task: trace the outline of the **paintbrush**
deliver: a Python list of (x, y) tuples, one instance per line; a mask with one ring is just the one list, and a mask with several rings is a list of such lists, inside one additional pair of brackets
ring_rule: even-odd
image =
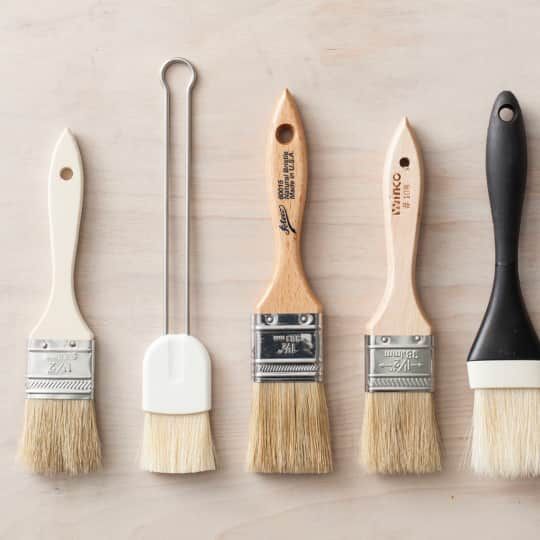
[(495, 236), (495, 273), (491, 296), (484, 318), (469, 355), (467, 364), (470, 388), (474, 389), (474, 407), (470, 449), (471, 467), (476, 473), (493, 477), (515, 478), (540, 475), (540, 343), (528, 315), (521, 292), (518, 269), (518, 247), (521, 216), (526, 183), (527, 161), (526, 134), (521, 110), (518, 101), (511, 92), (503, 91), (496, 98), (491, 114), (487, 137), (486, 156), (487, 181)]
[(24, 428), (20, 452), (22, 460), (33, 472), (46, 474), (67, 473), (72, 475), (94, 471), (101, 465), (101, 452), (94, 405), (94, 336), (80, 313), (74, 288), (74, 274), (83, 197), (83, 167), (77, 141), (67, 128), (56, 143), (50, 170), (48, 191), (50, 234), (53, 266), (51, 291), (46, 311), (29, 337)]
[(332, 470), (332, 462), (327, 404), (323, 383), (322, 344), (322, 306), (308, 284), (301, 258), (301, 236), (302, 220), (306, 198), (308, 173), (306, 140), (300, 114), (291, 93), (286, 89), (278, 102), (273, 118), (267, 150), (267, 174), (276, 251), (274, 274), (270, 285), (256, 308), (253, 320), (252, 378), (254, 382), (248, 453), (248, 469), (253, 472), (274, 473), (326, 473)]
[(365, 364), (366, 392), (361, 447), (361, 462), (369, 472), (388, 474), (427, 473), (437, 471), (441, 468), (440, 448), (433, 396), (433, 344), (432, 327), (426, 316), (419, 299), (416, 284), (416, 257), (423, 191), (423, 168), (420, 149), (408, 121), (404, 117), (395, 132), (387, 153), (383, 177), (383, 195), (388, 267), (386, 288), (381, 303), (366, 327), (365, 346)]

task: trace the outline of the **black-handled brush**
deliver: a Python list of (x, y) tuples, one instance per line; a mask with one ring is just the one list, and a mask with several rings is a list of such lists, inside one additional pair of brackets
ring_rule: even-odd
[(540, 342), (529, 318), (521, 292), (518, 269), (518, 250), (521, 216), (526, 183), (527, 155), (525, 128), (519, 103), (511, 92), (505, 91), (499, 94), (492, 109), (487, 138), (486, 159), (487, 182), (494, 228), (496, 258), (494, 282), (488, 307), (468, 358), (468, 370), (470, 387), (475, 390), (471, 451), (471, 468), (479, 474), (512, 478), (540, 475)]

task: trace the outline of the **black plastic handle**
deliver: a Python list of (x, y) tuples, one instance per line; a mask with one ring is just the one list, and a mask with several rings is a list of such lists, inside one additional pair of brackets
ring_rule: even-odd
[(483, 321), (468, 358), (469, 361), (479, 360), (540, 359), (540, 343), (531, 322), (523, 300), (518, 273), (518, 251), (521, 216), (526, 183), (527, 161), (526, 136), (522, 114), (518, 101), (510, 91), (503, 91), (497, 96), (492, 110), (487, 137), (486, 158), (487, 179), (494, 229), (496, 256), (495, 276), (490, 301)]
[(487, 136), (486, 157), (486, 167), (488, 188), (494, 227), (496, 254), (496, 261), (498, 265), (516, 264), (518, 256), (518, 247), (521, 216), (526, 182), (527, 162), (526, 134), (520, 106), (514, 95), (508, 91), (503, 91), (498, 95), (493, 107)]

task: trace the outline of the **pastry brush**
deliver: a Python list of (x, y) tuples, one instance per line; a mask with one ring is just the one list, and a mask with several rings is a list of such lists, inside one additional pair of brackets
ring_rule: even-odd
[(323, 379), (322, 320), (322, 307), (308, 283), (301, 259), (301, 245), (302, 219), (307, 193), (308, 174), (306, 141), (300, 113), (290, 92), (285, 90), (276, 107), (267, 146), (267, 180), (276, 250), (274, 273), (271, 283), (257, 306), (252, 321), (252, 362), (253, 394), (248, 454), (248, 467), (251, 472), (274, 473), (326, 473), (332, 471), (332, 461), (328, 412)]
[(487, 137), (486, 156), (487, 181), (495, 236), (495, 269), (491, 297), (482, 323), (470, 352), (467, 364), (470, 388), (474, 389), (474, 406), (471, 437), (471, 468), (478, 474), (494, 477), (515, 478), (540, 475), (540, 343), (527, 311), (522, 295), (518, 270), (518, 245), (522, 208), (526, 184), (527, 162), (526, 136), (523, 117), (518, 101), (511, 92), (503, 91), (496, 98), (491, 114)]
[(439, 438), (433, 395), (433, 361), (434, 341), (432, 329), (419, 299), (416, 283), (416, 258), (423, 193), (423, 169), (420, 148), (408, 120), (404, 117), (395, 132), (387, 153), (383, 176), (383, 196), (388, 268), (385, 292), (376, 312), (367, 325), (365, 340), (366, 361), (365, 366), (366, 392), (361, 447), (361, 461), (368, 472), (388, 474), (428, 473), (440, 470), (441, 464)]
[(74, 285), (74, 273), (83, 200), (83, 164), (75, 136), (66, 128), (57, 142), (50, 167), (48, 193), (50, 234), (53, 266), (51, 291), (46, 311), (30, 335), (28, 342), (28, 362), (26, 384), (26, 399), (24, 427), (20, 453), (23, 461), (34, 472), (47, 474), (66, 473), (73, 475), (95, 471), (101, 464), (101, 449), (94, 405), (94, 335), (84, 320), (78, 307)]
[[(196, 79), (195, 69), (190, 62), (182, 58), (175, 58), (166, 62), (161, 69), (161, 78), (165, 91), (165, 152), (164, 197), (164, 333), (147, 348), (143, 363), (142, 407), (145, 415), (141, 463), (141, 468), (148, 471), (162, 473), (193, 473), (215, 469), (215, 460), (210, 421), (211, 399), (211, 363), (209, 353), (201, 342), (190, 334), (190, 269), (189, 264), (190, 244), (189, 209), (190, 201), (191, 91)], [(186, 91), (185, 188), (185, 254), (184, 283), (185, 331), (182, 335), (169, 333), (169, 265), (168, 260), (169, 214), (170, 91), (166, 78), (167, 71), (173, 64), (183, 64), (189, 68), (190, 78)]]

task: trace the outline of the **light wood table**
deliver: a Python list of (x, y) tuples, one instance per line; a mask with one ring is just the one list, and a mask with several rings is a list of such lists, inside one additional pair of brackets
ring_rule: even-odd
[[(489, 297), (494, 257), (484, 169), (485, 136), (492, 102), (500, 89), (513, 89), (522, 105), (529, 135), (530, 174), (522, 234), (521, 265), (524, 290), (534, 323), (540, 330), (540, 110), (537, 2), (393, 1), (220, 1), (58, 0), (46, 4), (4, 0), (0, 25), (0, 139), (2, 170), (1, 224), (0, 395), (0, 538), (10, 539), (296, 539), (534, 539), (540, 528), (540, 481), (507, 482), (482, 480), (461, 469), (473, 398), (467, 386), (465, 359)], [(304, 232), (305, 268), (325, 309), (325, 362), (336, 471), (325, 477), (265, 477), (244, 472), (250, 397), (250, 315), (272, 271), (272, 240), (264, 178), (265, 142), (274, 104), (285, 86), (292, 90), (301, 108), (310, 150), (311, 183)], [(444, 473), (426, 478), (381, 478), (363, 475), (358, 465), (358, 445), (363, 405), (363, 329), (384, 291), (385, 255), (380, 182), (385, 150), (402, 115), (407, 113), (423, 147), (427, 177), (419, 266), (419, 290), (437, 335), (437, 406), (445, 448)], [(161, 251), (162, 93), (158, 70), (163, 61), (179, 54), (194, 61), (200, 76), (194, 95), (193, 262), (193, 331), (210, 349), (214, 364), (214, 430), (220, 463), (219, 472), (197, 476), (169, 477), (139, 472), (137, 460), (142, 430), (141, 363), (145, 348), (161, 331)], [(66, 125), (78, 136), (86, 167), (86, 200), (77, 276), (80, 307), (97, 337), (97, 402), (105, 459), (104, 472), (84, 479), (45, 479), (26, 474), (14, 461), (22, 421), (27, 335), (44, 308), (50, 281), (46, 187), (49, 162), (54, 143)], [(173, 256), (175, 328), (181, 329), (181, 163), (176, 164), (173, 230), (178, 230)], [(181, 73), (172, 86), (180, 90)]]

